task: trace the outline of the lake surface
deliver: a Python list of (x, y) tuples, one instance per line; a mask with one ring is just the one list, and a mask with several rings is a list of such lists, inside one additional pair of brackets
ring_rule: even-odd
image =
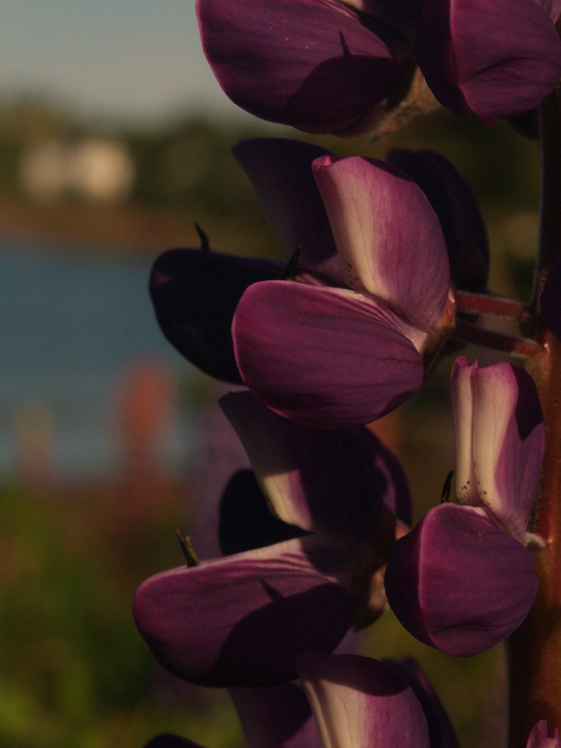
[[(153, 360), (166, 370), (172, 379), (194, 376), (194, 371), (166, 341), (156, 323), (147, 290), (148, 276), (152, 260), (144, 257), (136, 258), (66, 252), (64, 245), (46, 247), (37, 242), (0, 237), (0, 421), (0, 478), (13, 474), (18, 458), (17, 436), (23, 422), (47, 420), (52, 431), (53, 465), (57, 476), (76, 478), (106, 474), (115, 468), (119, 450), (115, 430), (115, 406), (128, 373), (144, 361)], [(172, 467), (181, 464), (189, 447), (185, 424), (170, 420), (161, 445), (164, 460)]]

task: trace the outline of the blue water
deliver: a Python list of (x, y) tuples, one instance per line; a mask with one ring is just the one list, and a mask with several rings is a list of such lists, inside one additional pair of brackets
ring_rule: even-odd
[[(45, 247), (31, 241), (0, 238), (0, 476), (13, 473), (16, 460), (15, 425), (21, 412), (37, 406), (47, 411), (53, 426), (54, 468), (60, 477), (78, 477), (106, 474), (115, 469), (118, 449), (115, 440), (115, 396), (126, 371), (137, 362), (154, 357), (170, 368), (173, 377), (193, 376), (193, 370), (166, 341), (157, 327), (147, 291), (147, 283), (151, 259), (69, 253), (66, 247)], [(171, 423), (162, 446), (165, 460), (172, 465), (182, 462), (186, 448), (184, 423)]]

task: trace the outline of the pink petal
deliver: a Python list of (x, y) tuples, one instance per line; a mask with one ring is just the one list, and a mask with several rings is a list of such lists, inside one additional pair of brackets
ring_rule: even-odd
[(416, 334), (387, 309), (364, 296), (342, 289), (313, 287), (294, 282), (279, 281), (252, 285), (238, 304), (232, 328), (237, 363), (245, 384), (276, 412), (306, 425), (337, 429), (366, 424), (393, 410), (419, 388), (424, 378), (423, 359), (405, 334)]
[(561, 740), (557, 728), (554, 729), (552, 738), (548, 737), (547, 720), (542, 720), (536, 724), (531, 733), (527, 744), (527, 748), (561, 748)]
[(302, 651), (330, 651), (336, 647), (353, 621), (357, 611), (358, 595), (353, 590), (356, 560), (348, 555), (320, 544), (313, 535), (186, 568), (182, 567), (153, 576), (142, 584), (135, 594), (133, 613), (137, 627), (160, 664), (177, 676), (195, 684), (220, 687), (273, 685), (296, 678), (295, 660)]
[(525, 619), (537, 595), (537, 574), (532, 556), (519, 542), (495, 526), (484, 514), (484, 510), (471, 507), (443, 504), (432, 509), (410, 533), (397, 541), (386, 570), (385, 585), (389, 604), (404, 627), (420, 641), (454, 656), (468, 656), (482, 652), (506, 639)]
[[(387, 500), (394, 507), (404, 507), (408, 516), (410, 503), (406, 480), (398, 462), (370, 431), (360, 427), (352, 431), (329, 431), (305, 426), (277, 415), (249, 392), (229, 393), (219, 401), (221, 406), (242, 440), (256, 475), (276, 515), (285, 522), (328, 537), (345, 547), (357, 549), (361, 544), (371, 545), (378, 530), (383, 502)], [(394, 472), (398, 472), (398, 480), (393, 479)]]
[(328, 213), (348, 286), (357, 291), (366, 291), (383, 300), (413, 323), (438, 331), (448, 296), (449, 270), (447, 250), (438, 219), (422, 190), (406, 176), (383, 162), (358, 157), (338, 159), (327, 155), (313, 162), (314, 174)]
[(223, 90), (239, 106), (264, 119), (294, 126), (306, 131), (318, 133), (337, 132), (356, 123), (387, 98), (401, 80), (401, 71), (385, 44), (362, 23), (356, 11), (345, 4), (319, 0), (198, 0), (197, 9), (204, 51)]
[(312, 708), (325, 748), (388, 748), (392, 746), (406, 746), (410, 748), (430, 748), (426, 717), (411, 688), (398, 675), (394, 670), (375, 660), (357, 655), (342, 655), (336, 656), (307, 653), (298, 660), (298, 670)]

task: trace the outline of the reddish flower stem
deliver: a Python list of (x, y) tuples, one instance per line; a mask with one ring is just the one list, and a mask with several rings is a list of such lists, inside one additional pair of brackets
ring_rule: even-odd
[(541, 349), (540, 344), (535, 341), (530, 339), (518, 338), (495, 332), (483, 329), (457, 318), (455, 325), (453, 336), (456, 339), (496, 350), (503, 351), (512, 355), (525, 358), (534, 356), (539, 353)]
[(554, 727), (561, 729), (561, 344), (544, 326), (539, 315), (539, 295), (548, 272), (561, 256), (561, 211), (559, 207), (561, 192), (561, 96), (557, 89), (541, 105), (542, 169), (541, 222), (540, 248), (533, 301), (531, 309), (537, 331), (537, 338), (542, 345), (540, 353), (527, 361), (527, 367), (536, 382), (544, 414), (546, 439), (544, 463), (537, 500), (529, 529), (541, 535), (548, 543), (546, 549), (535, 556), (539, 580), (538, 597), (527, 619), (508, 642), (510, 691), (510, 748), (525, 748), (530, 731), (539, 720), (548, 719), (550, 730)]
[(529, 310), (527, 306), (517, 301), (509, 299), (482, 294), (478, 294), (457, 290), (456, 297), (457, 311), (480, 313), (490, 314), (501, 317), (511, 318), (523, 323), (527, 321), (529, 314)]

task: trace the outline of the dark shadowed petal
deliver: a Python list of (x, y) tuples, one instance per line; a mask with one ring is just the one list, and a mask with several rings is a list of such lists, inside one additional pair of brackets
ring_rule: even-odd
[(540, 298), (541, 312), (546, 323), (551, 332), (561, 341), (561, 260), (553, 268), (549, 274), (545, 283), (543, 291)]
[(238, 305), (232, 328), (237, 363), (245, 383), (270, 407), (280, 414), (310, 426), (338, 429), (369, 423), (394, 409), (421, 386), (424, 378), (422, 358), (412, 343), (399, 328), (401, 323), (389, 310), (361, 295), (342, 289), (314, 287), (295, 282), (280, 281), (257, 284), (249, 288)]
[(218, 537), (223, 555), (230, 555), (271, 545), (307, 534), (300, 528), (282, 521), (272, 513), (255, 477), (254, 473), (247, 468), (235, 473), (228, 482), (220, 501)]
[(234, 357), (230, 330), (233, 315), (240, 297), (248, 286), (258, 281), (282, 277), (283, 268), (272, 261), (237, 257), (208, 251), (191, 249), (172, 249), (163, 254), (155, 261), (150, 278), (150, 293), (160, 328), (171, 344), (193, 364), (209, 375), (227, 382), (243, 384)]
[(531, 733), (527, 744), (527, 748), (561, 748), (561, 739), (559, 736), (558, 729), (554, 727), (552, 739), (548, 737), (548, 726), (546, 720), (542, 720), (536, 724)]
[(387, 567), (385, 579), (386, 592), (390, 606), (404, 627), (414, 636), (426, 644), (456, 656), (468, 656), (482, 652), (506, 639), (522, 622), (531, 608), (537, 593), (537, 574), (532, 556), (519, 542), (495, 526), (485, 515), (483, 509), (449, 504), (443, 504), (431, 510), (413, 531), (397, 542)]
[(296, 678), (295, 660), (302, 651), (333, 651), (353, 621), (357, 611), (358, 595), (350, 590), (354, 574), (353, 559), (348, 555), (320, 544), (313, 535), (265, 548), (231, 556), (194, 567), (179, 568), (151, 577), (136, 592), (133, 607), (135, 623), (157, 660), (173, 674), (195, 684), (220, 687), (274, 685)]
[(429, 735), (430, 748), (458, 748), (458, 742), (451, 722), (444, 708), (425, 675), (415, 660), (410, 658), (401, 661), (383, 660), (382, 662), (386, 668), (394, 669), (403, 680), (411, 687), (421, 706), (427, 720)]
[(324, 655), (307, 653), (298, 660), (298, 670), (313, 711), (325, 748), (387, 748), (395, 746), (403, 746), (409, 748), (429, 748), (429, 739), (426, 719), (420, 704), (410, 687), (394, 670), (373, 659), (356, 655)]
[(201, 748), (200, 745), (186, 738), (183, 738), (176, 735), (166, 733), (153, 737), (143, 748)]
[(347, 5), (326, 0), (198, 0), (197, 7), (202, 40), (205, 53), (223, 90), (239, 106), (264, 119), (294, 126), (306, 131), (318, 133), (337, 132), (353, 124), (385, 99), (402, 79), (400, 69), (385, 44), (361, 23), (356, 12)]
[(449, 281), (449, 264), (445, 243), (437, 216), (421, 189), (405, 175), (383, 162), (357, 157), (339, 159), (325, 155), (313, 163), (314, 174), (328, 213), (348, 286), (357, 291), (366, 291), (384, 300), (411, 320), (434, 330), (439, 330), (448, 295)]
[(412, 151), (401, 149), (396, 149), (389, 152), (387, 159), (390, 164), (402, 170), (421, 187), (438, 217), (446, 243), (450, 265), (450, 274), (453, 281), (458, 288), (475, 292), (482, 292), (486, 289), (489, 266), (489, 249), (485, 227), (474, 196), (451, 163), (438, 153), (430, 151)]
[(240, 720), (248, 748), (322, 748), (320, 736), (307, 699), (301, 687), (293, 682), (270, 687), (230, 688), (229, 692)]
[[(220, 400), (221, 406), (242, 440), (256, 475), (274, 511), (283, 521), (329, 537), (339, 543), (356, 548), (362, 543), (370, 543), (377, 532), (383, 502), (387, 497), (392, 509), (397, 505), (405, 507), (405, 514), (409, 514), (410, 499), (406, 480), (398, 462), (372, 433), (362, 427), (347, 431), (318, 429), (303, 425), (277, 415), (249, 391), (228, 394)], [(391, 469), (400, 470), (402, 480), (393, 484)], [(385, 471), (380, 468), (386, 460), (390, 465)]]
[(325, 149), (310, 143), (295, 140), (275, 138), (263, 138), (241, 141), (233, 150), (237, 159), (248, 175), (257, 194), (262, 210), (273, 233), (288, 259), (300, 248), (298, 271), (308, 271), (325, 278), (329, 285), (344, 285), (341, 266), (327, 214), (313, 176), (311, 164), (317, 158), (328, 153)]
[(533, 0), (427, 0), (420, 18), (416, 38), (416, 58), (429, 86), (439, 101), (456, 115), (468, 115), (471, 109), (489, 124), (499, 118), (514, 116), (526, 112), (539, 104), (558, 82), (561, 76), (561, 43), (555, 27), (547, 13)]

